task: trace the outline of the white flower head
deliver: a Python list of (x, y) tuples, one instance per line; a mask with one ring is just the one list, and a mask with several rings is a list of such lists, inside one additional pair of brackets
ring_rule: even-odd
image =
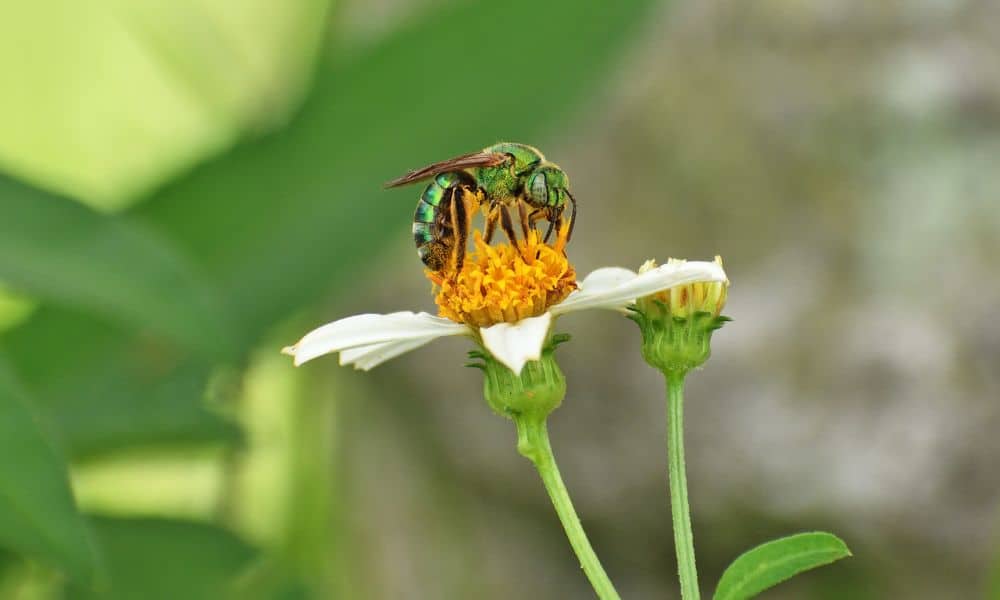
[(441, 337), (463, 335), (476, 339), (497, 360), (519, 375), (526, 362), (539, 359), (556, 316), (593, 308), (623, 312), (639, 298), (696, 282), (726, 282), (727, 278), (719, 262), (675, 261), (656, 267), (648, 266), (639, 273), (623, 268), (611, 267), (595, 270), (576, 285), (573, 270), (562, 253), (542, 245), (533, 234), (519, 246), (489, 247), (476, 238), (478, 253), (470, 257), (461, 273), (446, 280), (432, 277), (440, 286), (437, 300), (445, 319), (425, 313), (401, 312), (386, 314), (362, 314), (338, 320), (311, 331), (297, 343), (283, 349), (299, 365), (325, 354), (340, 352), (340, 364), (367, 370)]

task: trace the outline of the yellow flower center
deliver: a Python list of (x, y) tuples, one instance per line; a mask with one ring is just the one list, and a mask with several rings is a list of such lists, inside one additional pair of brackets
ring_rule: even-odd
[(532, 230), (527, 237), (515, 246), (509, 244), (487, 245), (478, 230), (474, 232), (474, 250), (467, 256), (459, 274), (424, 271), (437, 288), (436, 300), (440, 315), (454, 321), (480, 327), (485, 327), (504, 322), (513, 322), (543, 314), (549, 307), (563, 300), (577, 287), (575, 270), (561, 251), (542, 242), (537, 232)]
[[(664, 309), (673, 317), (686, 318), (698, 313), (709, 313), (716, 317), (720, 315), (726, 304), (729, 282), (697, 282), (675, 286), (637, 301), (639, 308), (648, 312)], [(640, 273), (656, 267), (655, 261), (649, 261), (640, 268)], [(683, 263), (685, 260), (669, 259), (667, 263)], [(722, 265), (721, 257), (715, 256), (716, 264)]]

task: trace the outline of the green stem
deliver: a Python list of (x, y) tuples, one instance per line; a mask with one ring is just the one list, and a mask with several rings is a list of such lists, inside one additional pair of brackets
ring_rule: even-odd
[(518, 415), (514, 417), (518, 432), (518, 451), (534, 463), (539, 473), (572, 547), (590, 583), (601, 600), (621, 600), (619, 596), (599, 561), (584, 531), (571, 502), (568, 492), (560, 475), (551, 447), (544, 417)]
[(683, 395), (684, 373), (668, 373), (667, 377), (668, 417), (667, 445), (669, 468), (669, 482), (674, 536), (682, 600), (699, 600), (700, 596), (697, 575), (686, 478), (683, 435)]

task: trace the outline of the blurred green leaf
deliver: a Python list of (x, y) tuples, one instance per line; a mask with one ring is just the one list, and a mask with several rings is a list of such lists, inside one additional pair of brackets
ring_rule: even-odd
[(790, 536), (762, 544), (737, 557), (721, 576), (713, 600), (745, 600), (799, 573), (827, 564), (852, 555), (844, 542), (832, 534), (821, 532), (810, 532)]
[(209, 365), (156, 338), (132, 337), (126, 330), (76, 312), (44, 307), (30, 323), (13, 329), (0, 339), (0, 346), (7, 350), (10, 362), (35, 393), (36, 400), (59, 428), (71, 454), (77, 458), (126, 446), (155, 444), (212, 442), (233, 443), (241, 438), (237, 425), (206, 407), (205, 388), (212, 371)]
[[(994, 555), (991, 560), (991, 563), (987, 570), (986, 585), (986, 592), (985, 597), (989, 600), (1000, 600), (1000, 556)], [(994, 549), (998, 545), (994, 543)]]
[(4, 2), (0, 11), (0, 130), (0, 165), (48, 188), (82, 194), (82, 200), (106, 208), (123, 206), (170, 174), (186, 169), (190, 164), (230, 146), (243, 131), (283, 120), (300, 93), (327, 25), (327, 0), (276, 1), (270, 0), (99, 0), (91, 2), (48, 0), (44, 3)]
[(165, 241), (128, 219), (96, 213), (79, 204), (0, 177), (0, 279), (12, 287), (54, 304), (85, 309), (141, 330), (153, 331), (198, 350), (218, 355), (230, 349), (231, 338), (217, 300), (208, 287), (194, 275), (192, 267)]
[(234, 535), (222, 529), (208, 525), (177, 520), (97, 518), (93, 520), (93, 526), (105, 552), (110, 584), (97, 591), (75, 585), (68, 590), (67, 598), (94, 600), (202, 600), (224, 598), (235, 577), (241, 574), (256, 556), (255, 550)]
[[(229, 597), (244, 600), (308, 600), (322, 597), (338, 599), (351, 597), (325, 591), (313, 592), (308, 584), (294, 577), (287, 566), (273, 557), (269, 557), (263, 560), (258, 561), (246, 575), (241, 576), (234, 586)], [(321, 572), (312, 575), (319, 578), (325, 573)]]
[(25, 392), (7, 367), (0, 359), (0, 545), (60, 569), (79, 581), (90, 583), (95, 579), (97, 561), (95, 548), (83, 518), (78, 513), (70, 490), (66, 466), (31, 409)]
[[(381, 191), (381, 183), (411, 167), (506, 139), (533, 142), (567, 124), (571, 108), (586, 102), (615, 54), (630, 38), (650, 0), (588, 0), (539, 3), (528, 0), (483, 1), (450, 5), (393, 35), (354, 63), (319, 68), (315, 88), (299, 113), (283, 131), (244, 144), (172, 183), (121, 218), (99, 222), (114, 232), (143, 223), (189, 255), (219, 290), (239, 346), (248, 349), (279, 320), (335, 290), (348, 291), (350, 278), (367, 275), (364, 266), (392, 240), (408, 240), (416, 189), (392, 192)], [(67, 313), (43, 309), (5, 338), (31, 382), (45, 387), (44, 399), (58, 422), (70, 428), (74, 451), (112, 447), (164, 435), (155, 405), (166, 413), (176, 401), (188, 417), (205, 414), (194, 410), (202, 398), (170, 396), (194, 393), (198, 378), (186, 378), (188, 371), (162, 368), (162, 364), (190, 365), (194, 373), (200, 368), (183, 354), (163, 363), (149, 349), (151, 341), (120, 330), (111, 334), (85, 316), (78, 327)], [(181, 284), (154, 304), (174, 317), (199, 304), (200, 288), (183, 277), (158, 252), (149, 252), (167, 275), (175, 273)], [(211, 337), (204, 325), (207, 311), (190, 323), (163, 321), (159, 330), (174, 338)], [(102, 276), (110, 278), (133, 265), (125, 256), (81, 244), (80, 254), (88, 258), (107, 256), (119, 270)], [(163, 280), (155, 273), (141, 275), (151, 286), (138, 289), (142, 296)], [(125, 306), (134, 313), (130, 323), (144, 323), (139, 304)], [(421, 269), (414, 252), (399, 258)], [(42, 212), (53, 199), (39, 198)], [(117, 287), (106, 291), (119, 303)], [(110, 423), (128, 423), (128, 428), (106, 427)], [(182, 302), (170, 313), (170, 298)], [(116, 233), (129, 241), (135, 235)]]

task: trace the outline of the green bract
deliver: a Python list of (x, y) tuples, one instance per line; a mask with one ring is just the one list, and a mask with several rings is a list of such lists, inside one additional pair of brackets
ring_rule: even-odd
[(566, 393), (566, 383), (565, 378), (554, 358), (554, 349), (561, 343), (569, 339), (568, 335), (555, 335), (543, 349), (541, 359), (526, 363), (519, 376), (495, 359), (487, 352), (470, 352), (470, 357), (483, 361), (467, 365), (481, 369), (484, 373), (484, 397), (491, 408), (498, 414), (513, 419), (520, 417), (543, 419), (560, 405)]
[(647, 363), (664, 373), (685, 373), (703, 364), (710, 357), (710, 345), (712, 333), (730, 319), (722, 316), (715, 316), (707, 312), (698, 312), (686, 318), (672, 316), (663, 304), (654, 300), (646, 303), (642, 309), (638, 305), (632, 309), (628, 316), (639, 325), (642, 335), (642, 354)]

